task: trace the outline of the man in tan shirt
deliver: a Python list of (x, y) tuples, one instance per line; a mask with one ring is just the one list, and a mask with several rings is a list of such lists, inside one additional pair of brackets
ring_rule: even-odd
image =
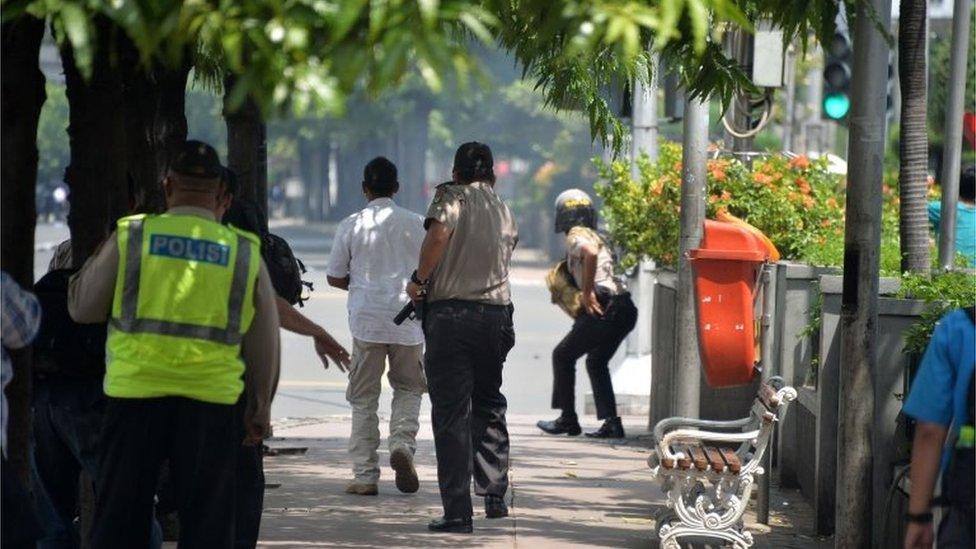
[(427, 307), (423, 322), (426, 345), (425, 360), (438, 465), (438, 478), (445, 515), (427, 525), (431, 531), (472, 533), (471, 477), (473, 473), (476, 494), (485, 497), (486, 518), (500, 518), (509, 514), (504, 499), (507, 488), (509, 441), (505, 418), (507, 401), (500, 391), (503, 364), (514, 343), (510, 289), (508, 279), (511, 254), (517, 242), (517, 228), (512, 213), (494, 191), (493, 161), (490, 149), (482, 143), (465, 143), (456, 151), (452, 183), (440, 185), (424, 220), (427, 234), (421, 249), (419, 264), (406, 290), (415, 301), (426, 290)]
[[(103, 452), (97, 485), (98, 500), (93, 528), (93, 545), (99, 547), (122, 547), (145, 546), (148, 539), (157, 472), (162, 460), (168, 457), (180, 494), (181, 544), (196, 546), (231, 546), (235, 527), (233, 490), (239, 430), (233, 405), (216, 404), (180, 396), (154, 398), (109, 398), (103, 432)], [(257, 445), (270, 430), (270, 408), (279, 372), (278, 318), (273, 288), (263, 261), (259, 265), (252, 297), (255, 315), (240, 338), (240, 355), (244, 363), (244, 384), (247, 400), (245, 414), (245, 443)], [(220, 177), (220, 166), (215, 151), (205, 144), (190, 141), (178, 153), (164, 183), (168, 206), (167, 215), (185, 217), (188, 223), (217, 223), (230, 201)], [(112, 234), (71, 280), (68, 298), (68, 310), (75, 321), (83, 323), (104, 322), (110, 319), (120, 262), (118, 232)], [(113, 366), (109, 353), (109, 374)]]

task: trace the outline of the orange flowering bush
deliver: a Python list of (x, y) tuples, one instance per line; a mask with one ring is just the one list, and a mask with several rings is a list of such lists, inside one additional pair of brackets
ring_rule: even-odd
[[(788, 158), (778, 154), (753, 161), (751, 169), (735, 158), (718, 158), (709, 160), (706, 167), (707, 181), (706, 215), (712, 219), (720, 209), (747, 221), (761, 230), (775, 243), (784, 258), (802, 261), (829, 241), (843, 241), (843, 186), (841, 178), (828, 172), (826, 160), (811, 160), (804, 156)], [(625, 248), (624, 265), (632, 265), (642, 257), (650, 257), (663, 264), (674, 265), (678, 254), (681, 148), (679, 144), (667, 142), (661, 145), (658, 160), (652, 163), (643, 158), (638, 164), (640, 181), (631, 180), (629, 163), (619, 162), (599, 166), (602, 182), (597, 185), (597, 192), (604, 200), (603, 215), (615, 240)]]

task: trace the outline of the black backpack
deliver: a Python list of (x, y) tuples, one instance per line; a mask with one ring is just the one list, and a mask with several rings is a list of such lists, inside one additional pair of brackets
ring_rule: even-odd
[(73, 321), (68, 313), (67, 302), (68, 282), (77, 269), (58, 269), (48, 273), (35, 283), (34, 291), (41, 305), (42, 313), (39, 331), (33, 343), (35, 362), (35, 373), (41, 378), (78, 379), (101, 378), (105, 372), (105, 354), (107, 323), (80, 324)]
[(309, 298), (305, 296), (305, 289), (313, 291), (312, 283), (303, 281), (302, 276), (306, 271), (304, 264), (296, 258), (287, 242), (279, 236), (266, 232), (263, 217), (257, 205), (248, 199), (241, 197), (236, 197), (221, 221), (260, 236), (261, 244), (261, 255), (268, 269), (272, 284), (277, 294), (291, 305), (303, 306), (303, 302)]
[(266, 232), (261, 238), (261, 254), (267, 267), (272, 283), (277, 294), (290, 304), (302, 306), (308, 298), (305, 294), (305, 290), (312, 291), (313, 287), (312, 283), (303, 280), (301, 276), (307, 272), (305, 265), (295, 257), (289, 245), (282, 237)]

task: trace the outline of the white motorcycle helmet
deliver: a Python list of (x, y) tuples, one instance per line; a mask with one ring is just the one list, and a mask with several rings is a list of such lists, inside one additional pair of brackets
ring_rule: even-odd
[(596, 212), (591, 198), (587, 193), (579, 189), (569, 189), (559, 194), (555, 201), (555, 233), (565, 233), (576, 226), (585, 226), (595, 230), (597, 219)]

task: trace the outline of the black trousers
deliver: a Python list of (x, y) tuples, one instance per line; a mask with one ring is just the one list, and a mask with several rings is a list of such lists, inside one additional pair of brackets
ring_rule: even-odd
[(592, 317), (584, 312), (576, 318), (571, 330), (555, 348), (552, 357), (554, 379), (551, 406), (555, 409), (561, 409), (566, 415), (575, 414), (575, 385), (576, 363), (579, 358), (586, 354), (586, 368), (590, 380), (599, 419), (603, 420), (617, 416), (616, 402), (608, 365), (619, 346), (634, 327), (637, 319), (637, 310), (629, 294), (615, 295), (601, 300), (605, 315), (601, 318)]
[(41, 534), (40, 528), (33, 503), (27, 488), (8, 462), (6, 457), (0, 457), (0, 545), (5, 549), (34, 549), (36, 541)]
[[(238, 443), (238, 451), (236, 476), (236, 485), (237, 501), (235, 521), (235, 549), (252, 549), (256, 547), (259, 535), (263, 506), (265, 479), (263, 467), (263, 453), (260, 444), (248, 446)], [(239, 430), (238, 441), (243, 441), (246, 435), (244, 428), (244, 414), (247, 400), (242, 396), (236, 407), (237, 419)]]
[(134, 549), (148, 546), (150, 541), (150, 520), (160, 467), (163, 460), (168, 458), (177, 496), (180, 522), (179, 547), (184, 548), (229, 548), (233, 546), (236, 503), (235, 477), (240, 433), (234, 406), (207, 403), (179, 397), (144, 399), (108, 398), (102, 432), (102, 450), (97, 487), (97, 498), (92, 535), (92, 546), (96, 549), (115, 548)]
[(86, 379), (38, 379), (34, 386), (33, 409), (34, 460), (33, 465), (33, 489), (43, 533), (38, 545), (42, 548), (55, 547), (76, 547), (80, 545), (74, 523), (79, 502), (79, 477), (83, 471), (94, 481), (98, 477), (99, 435), (102, 426), (105, 401), (101, 378)]
[(446, 518), (466, 518), (472, 516), (470, 485), (473, 474), (476, 494), (504, 496), (508, 486), (509, 440), (505, 417), (507, 401), (500, 391), (503, 364), (514, 343), (511, 306), (499, 306), (452, 300), (429, 303), (424, 322), (426, 341), (425, 366), (432, 409), (432, 420), (438, 466), (438, 481)]

